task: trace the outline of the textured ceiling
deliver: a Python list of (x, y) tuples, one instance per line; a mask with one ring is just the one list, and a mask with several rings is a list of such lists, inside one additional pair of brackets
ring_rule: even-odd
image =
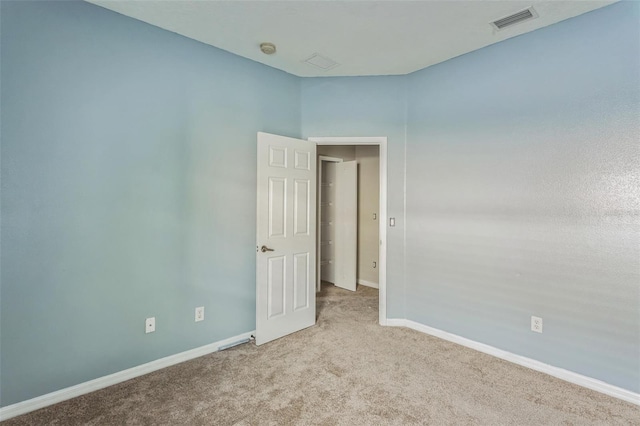
[[(299, 76), (338, 76), (406, 74), (489, 45), (613, 3), (613, 1), (326, 1), (166, 1), (133, 0), (123, 1), (87, 0), (93, 3), (162, 28)], [(532, 6), (540, 14), (537, 18), (497, 32), (490, 22)], [(317, 68), (303, 61), (317, 53), (340, 64), (327, 70)], [(260, 42), (271, 42), (277, 45), (277, 52), (269, 57), (259, 50)]]

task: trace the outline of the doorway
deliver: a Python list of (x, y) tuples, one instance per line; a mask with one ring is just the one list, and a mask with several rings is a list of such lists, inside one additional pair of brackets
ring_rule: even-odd
[[(355, 160), (353, 152), (358, 151), (366, 154), (367, 158), (371, 157), (373, 150), (377, 151), (376, 159), (378, 164), (377, 183), (378, 195), (375, 199), (377, 203), (377, 209), (371, 208), (370, 202), (362, 204), (364, 200), (358, 200), (358, 226), (365, 224), (370, 228), (371, 223), (377, 224), (377, 235), (372, 243), (378, 245), (377, 250), (371, 247), (371, 239), (366, 232), (359, 232), (358, 239), (358, 245), (362, 247), (368, 247), (368, 253), (358, 253), (358, 263), (357, 268), (358, 284), (376, 287), (374, 276), (377, 276), (377, 286), (379, 290), (379, 321), (380, 325), (386, 325), (386, 232), (387, 210), (387, 137), (311, 137), (307, 140), (317, 143), (317, 151), (323, 158), (318, 160), (318, 166), (321, 173), (323, 163), (328, 164), (335, 164), (340, 161)], [(317, 266), (317, 284), (319, 289), (322, 272), (322, 268), (330, 269), (331, 265), (326, 258), (322, 259), (321, 221), (326, 222), (322, 217), (322, 208), (319, 203)], [(377, 260), (371, 260), (375, 251), (377, 251)], [(367, 183), (371, 187), (371, 180), (365, 177)], [(324, 243), (329, 243), (325, 238)]]
[(305, 140), (257, 132), (257, 193), (256, 238), (256, 344), (260, 345), (311, 326), (315, 323), (316, 302), (317, 234), (317, 147), (325, 145), (377, 145), (379, 152), (379, 207), (378, 211), (379, 247), (379, 303), (378, 312), (380, 325), (387, 325), (386, 314), (386, 239), (387, 203), (387, 141), (386, 137), (362, 138), (312, 138)]

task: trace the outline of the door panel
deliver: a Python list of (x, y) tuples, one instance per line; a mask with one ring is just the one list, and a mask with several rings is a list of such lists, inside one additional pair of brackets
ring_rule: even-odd
[(294, 255), (294, 305), (293, 310), (303, 309), (308, 307), (309, 299), (308, 295), (309, 289), (309, 253), (299, 253)]
[(259, 132), (257, 143), (257, 222), (256, 255), (256, 344), (262, 344), (315, 324), (315, 287), (312, 279), (316, 274), (316, 161), (316, 148), (315, 143)]
[(280, 178), (271, 178), (270, 176), (269, 181), (269, 238), (282, 237), (286, 237), (286, 218), (287, 214), (286, 203), (286, 179)]
[(310, 156), (310, 152), (306, 151), (302, 152), (297, 150), (295, 152), (295, 167), (296, 169), (305, 170), (310, 170), (310, 165), (311, 161)]
[(269, 167), (277, 167), (286, 168), (287, 164), (287, 147), (269, 146)]
[(296, 179), (294, 191), (295, 196), (294, 203), (294, 235), (299, 236), (308, 236), (310, 231), (309, 225), (310, 211), (310, 194), (309, 190), (310, 184), (309, 180), (304, 180)]
[(286, 272), (286, 259), (283, 255), (276, 257), (272, 257), (268, 259), (268, 318), (272, 318), (284, 314), (285, 300)]

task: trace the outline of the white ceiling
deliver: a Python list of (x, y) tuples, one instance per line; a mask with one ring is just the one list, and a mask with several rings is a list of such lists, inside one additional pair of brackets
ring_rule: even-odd
[[(119, 0), (87, 0), (93, 3), (162, 28), (211, 45), (298, 76), (349, 76), (406, 74), (489, 45), (610, 4), (615, 1), (380, 1), (259, 1)], [(490, 22), (522, 10), (533, 5), (539, 17), (499, 31), (494, 30)], [(303, 61), (316, 53), (329, 58), (341, 64), (328, 70), (322, 70)], [(277, 52), (269, 57), (259, 50), (260, 42), (273, 42), (277, 47)]]

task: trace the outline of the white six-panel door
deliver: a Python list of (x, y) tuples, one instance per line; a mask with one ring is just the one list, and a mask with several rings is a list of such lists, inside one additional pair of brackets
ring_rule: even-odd
[(312, 142), (259, 132), (257, 139), (257, 184), (256, 301), (256, 344), (262, 344), (315, 324), (316, 231), (316, 145)]

